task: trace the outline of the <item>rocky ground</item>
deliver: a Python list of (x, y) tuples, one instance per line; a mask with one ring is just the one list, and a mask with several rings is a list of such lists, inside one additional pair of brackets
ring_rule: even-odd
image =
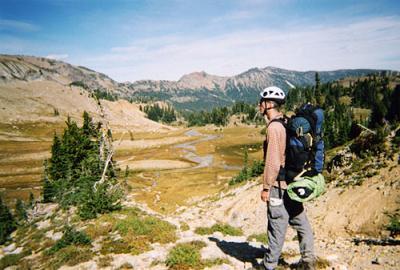
[[(202, 260), (220, 260), (221, 264), (208, 267), (205, 269), (257, 269), (267, 245), (256, 240), (257, 236), (266, 232), (266, 206), (259, 198), (260, 186), (256, 180), (216, 196), (203, 198), (192, 202), (192, 206), (179, 208), (174, 215), (164, 216), (151, 210), (147, 206), (136, 203), (132, 197), (128, 197), (125, 207), (137, 207), (148, 213), (175, 225), (177, 229), (177, 242), (163, 244), (153, 243), (150, 250), (139, 255), (125, 254), (108, 254), (108, 265), (100, 264), (101, 256), (95, 256), (89, 261), (73, 266), (62, 266), (61, 269), (168, 269), (165, 262), (169, 252), (178, 243), (185, 243), (195, 241), (201, 241), (206, 244), (200, 251)], [(388, 235), (383, 229), (384, 211), (375, 202), (382, 202), (386, 197), (392, 201), (399, 196), (399, 190), (398, 181), (400, 173), (399, 166), (392, 168), (389, 175), (390, 165), (382, 174), (365, 180), (361, 185), (347, 188), (337, 187), (335, 183), (331, 183), (327, 193), (313, 202), (307, 203), (307, 211), (315, 233), (315, 246), (318, 259), (318, 269), (397, 269), (400, 264), (400, 245), (370, 245), (364, 242), (356, 243), (354, 239), (384, 239)], [(296, 233), (289, 228), (282, 254), (280, 269), (292, 269), (300, 257)], [(243, 234), (239, 236), (226, 235), (218, 231), (203, 235), (197, 234), (196, 227), (210, 227), (215, 224), (228, 224), (234, 227), (242, 229)], [(40, 222), (36, 223), (36, 227), (42, 229), (51, 226), (48, 219), (57, 207), (53, 205), (41, 205), (36, 211), (36, 215), (41, 217)], [(363, 195), (368, 202), (365, 206), (373, 215), (360, 214), (359, 207), (353, 201), (364, 202), (356, 198), (356, 194), (362, 194), (366, 190), (370, 191)], [(17, 254), (23, 252), (23, 247), (14, 243), (2, 248), (2, 256), (9, 254)], [(57, 229), (46, 232), (44, 237), (55, 241), (61, 238), (62, 234)], [(397, 207), (385, 202), (387, 212)], [(333, 222), (333, 214), (343, 217)], [(363, 226), (366, 222), (371, 222), (371, 226)], [(6, 269), (20, 269), (12, 266)], [(29, 258), (33, 258), (38, 255), (32, 254)], [(97, 249), (94, 242), (92, 249)]]

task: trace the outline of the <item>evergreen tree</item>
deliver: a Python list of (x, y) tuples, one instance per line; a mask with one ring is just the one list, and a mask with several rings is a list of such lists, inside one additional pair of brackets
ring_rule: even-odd
[(44, 165), (44, 172), (42, 180), (43, 184), (43, 202), (45, 203), (52, 202), (54, 201), (55, 193), (55, 185), (52, 183), (50, 181), (48, 177), (47, 160), (45, 160)]
[(28, 216), (27, 215), (26, 208), (22, 200), (21, 199), (17, 199), (16, 204), (15, 216), (19, 223), (26, 221)]
[[(122, 195), (117, 188), (111, 188), (116, 182), (116, 177), (113, 162), (111, 158), (111, 165), (107, 167), (106, 175), (107, 180), (96, 189), (94, 184), (101, 179), (106, 157), (109, 153), (109, 149), (105, 148), (101, 153), (100, 149), (100, 145), (104, 143), (99, 135), (101, 125), (97, 125), (97, 130), (90, 116), (85, 112), (83, 116), (84, 120), (81, 128), (73, 121), (69, 117), (66, 123), (68, 125), (60, 139), (56, 134), (53, 140), (52, 155), (49, 161), (49, 170), (46, 163), (43, 179), (43, 199), (45, 202), (54, 201), (60, 203), (61, 206), (66, 208), (72, 205), (78, 206), (78, 210), (82, 217), (94, 217), (98, 213), (102, 213), (105, 211), (110, 211), (119, 207), (119, 199)], [(112, 139), (112, 135), (110, 129), (107, 132), (108, 139)]]
[(8, 207), (4, 204), (2, 199), (0, 195), (0, 245), (4, 244), (8, 238), (11, 233), (16, 229), (16, 224), (14, 218), (11, 213)]
[(319, 73), (317, 71), (315, 74), (315, 99), (317, 104), (320, 105), (321, 103), (321, 94)]
[(32, 192), (30, 192), (28, 204), (28, 207), (32, 209), (33, 208), (35, 204), (35, 200), (34, 196)]
[(395, 122), (399, 122), (400, 120), (400, 84), (397, 84), (391, 96), (390, 101), (391, 99), (391, 104), (390, 104), (387, 116), (388, 120)]

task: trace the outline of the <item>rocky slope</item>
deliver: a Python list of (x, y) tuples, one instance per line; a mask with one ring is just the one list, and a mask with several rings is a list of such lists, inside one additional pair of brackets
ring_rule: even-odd
[[(14, 237), (20, 238), (26, 234), (36, 235), (40, 232), (43, 238), (43, 243), (53, 243), (62, 237), (61, 227), (64, 219), (75, 224), (83, 231), (88, 231), (94, 223), (96, 230), (91, 233), (97, 235), (91, 247), (92, 258), (88, 257), (84, 262), (71, 266), (64, 266), (60, 269), (169, 269), (165, 263), (169, 253), (177, 244), (199, 241), (205, 244), (200, 250), (201, 259), (220, 263), (204, 268), (217, 270), (258, 269), (267, 245), (257, 240), (255, 235), (266, 233), (266, 205), (259, 200), (260, 178), (254, 181), (220, 194), (214, 198), (206, 197), (193, 202), (193, 206), (179, 209), (174, 215), (167, 216), (151, 211), (146, 205), (138, 204), (133, 197), (128, 197), (124, 207), (137, 207), (146, 213), (175, 225), (177, 229), (177, 241), (163, 244), (153, 243), (148, 251), (136, 255), (123, 252), (99, 253), (107, 243), (105, 237), (120, 239), (121, 235), (110, 229), (110, 222), (120, 222), (130, 217), (126, 214), (116, 214), (103, 220), (77, 224), (71, 211), (64, 213), (53, 204), (47, 205), (38, 204), (32, 215), (36, 225), (31, 229), (16, 233)], [(386, 212), (394, 211), (397, 207), (392, 198), (399, 198), (400, 192), (398, 181), (400, 174), (400, 167), (389, 161), (388, 167), (382, 169), (381, 174), (365, 179), (361, 185), (350, 187), (337, 186), (335, 182), (330, 183), (326, 193), (314, 201), (306, 204), (307, 212), (315, 234), (315, 246), (319, 269), (397, 269), (400, 262), (400, 246), (372, 245), (354, 240), (374, 237), (379, 240), (387, 236), (384, 226), (387, 221)], [(292, 269), (300, 258), (296, 232), (289, 228), (284, 245), (279, 269)], [(215, 224), (227, 224), (243, 230), (243, 236), (231, 236), (218, 232), (199, 234), (196, 227), (209, 227)], [(27, 244), (27, 235), (16, 243), (0, 248), (0, 257), (12, 254), (17, 255), (23, 253), (27, 245), (33, 248), (33, 243)], [(33, 253), (20, 262), (19, 267), (35, 261), (36, 267), (40, 265), (41, 247), (38, 253)]]
[(29, 134), (21, 134), (21, 129), (27, 125), (48, 123), (55, 126), (62, 125), (68, 116), (80, 122), (82, 118), (83, 111), (86, 111), (98, 121), (104, 116), (106, 121), (116, 130), (133, 131), (170, 130), (170, 128), (149, 120), (139, 109), (139, 105), (130, 103), (125, 100), (114, 101), (102, 100), (98, 101), (93, 94), (93, 89), (122, 93), (117, 83), (103, 74), (92, 71), (82, 67), (77, 67), (58, 61), (42, 58), (24, 56), (18, 57), (1, 55), (0, 60), (0, 115), (1, 131), (0, 138), (4, 139), (22, 136), (29, 137)]

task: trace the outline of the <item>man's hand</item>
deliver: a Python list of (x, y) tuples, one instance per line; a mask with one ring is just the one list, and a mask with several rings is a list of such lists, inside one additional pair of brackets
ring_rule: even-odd
[(261, 200), (264, 202), (268, 202), (269, 200), (269, 195), (270, 191), (265, 189), (261, 191)]

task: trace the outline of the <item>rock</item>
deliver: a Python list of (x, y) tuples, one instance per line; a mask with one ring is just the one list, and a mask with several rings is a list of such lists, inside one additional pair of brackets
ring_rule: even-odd
[(252, 269), (252, 264), (249, 262), (245, 262), (244, 265), (243, 269)]
[(40, 230), (45, 229), (51, 226), (51, 221), (48, 219), (46, 219), (42, 221), (36, 223), (38, 229)]
[(380, 265), (381, 263), (379, 258), (376, 258), (370, 262), (373, 264)]
[(18, 270), (18, 267), (14, 265), (15, 266), (10, 266), (4, 269), (5, 270)]
[(19, 254), (23, 251), (23, 247), (19, 247), (17, 248), (13, 251), (8, 254)]
[(227, 264), (221, 264), (223, 265), (218, 265), (211, 267), (204, 268), (204, 270), (232, 270), (236, 269), (232, 266)]
[(42, 203), (38, 203), (32, 212), (32, 213), (34, 217), (43, 216), (46, 218), (52, 216), (57, 209), (58, 208), (58, 204), (54, 203), (48, 203), (44, 204)]
[(212, 236), (219, 239), (222, 239), (224, 236), (221, 232), (217, 231), (213, 233)]
[(336, 254), (332, 254), (328, 255), (325, 257), (327, 261), (328, 260), (329, 262), (333, 262), (338, 260), (339, 256)]
[(14, 243), (11, 244), (3, 248), (3, 252), (7, 254), (8, 254), (10, 253), (16, 249), (16, 244)]
[(226, 257), (225, 253), (219, 248), (214, 244), (210, 245), (201, 249), (201, 258), (206, 260), (207, 259), (213, 260), (214, 259)]
[(66, 266), (66, 265), (59, 268), (59, 270), (95, 270), (99, 269), (96, 262), (94, 261), (89, 261), (73, 266)]
[(46, 232), (45, 236), (48, 238), (52, 239), (52, 240), (56, 241), (62, 238), (63, 234), (64, 233), (60, 232), (54, 233), (54, 230), (49, 230), (51, 231)]

